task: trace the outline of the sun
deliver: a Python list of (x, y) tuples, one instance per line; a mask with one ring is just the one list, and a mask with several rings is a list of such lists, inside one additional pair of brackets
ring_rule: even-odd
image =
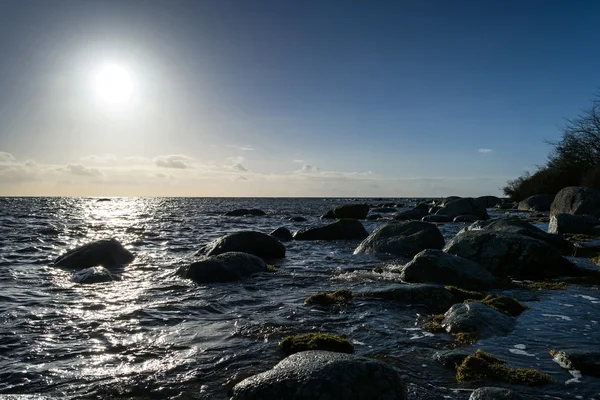
[(104, 102), (113, 105), (123, 105), (128, 103), (131, 99), (133, 92), (133, 80), (128, 70), (122, 66), (116, 65), (105, 65), (99, 69), (94, 76), (93, 84), (96, 95)]

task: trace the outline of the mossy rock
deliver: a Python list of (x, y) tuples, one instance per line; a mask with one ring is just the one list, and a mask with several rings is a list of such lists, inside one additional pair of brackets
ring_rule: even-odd
[(446, 289), (460, 302), (468, 300), (481, 300), (485, 298), (486, 294), (481, 292), (469, 290), (461, 288), (454, 286), (445, 286)]
[(279, 344), (280, 349), (288, 355), (303, 351), (312, 350), (321, 350), (338, 352), (343, 353), (354, 353), (354, 347), (348, 340), (338, 336), (318, 333), (308, 333), (294, 336), (289, 336), (283, 339)]
[(528, 308), (522, 304), (515, 299), (504, 296), (487, 295), (481, 302), (494, 309), (503, 313), (514, 317), (518, 316)]
[(468, 356), (461, 365), (457, 367), (456, 376), (457, 382), (461, 383), (466, 382), (480, 382), (490, 379), (503, 381), (512, 384), (516, 384), (530, 386), (536, 386), (550, 383), (552, 380), (549, 375), (533, 369), (517, 368), (515, 369), (506, 367), (504, 361), (498, 359), (491, 355), (479, 350), (472, 356)]
[(442, 322), (444, 318), (444, 314), (438, 314), (436, 315), (431, 315), (428, 320), (423, 326), (423, 330), (430, 332), (435, 333), (445, 332), (445, 330), (442, 326)]
[(271, 264), (266, 264), (267, 271), (270, 272), (277, 272), (279, 269), (279, 267)]
[(567, 283), (562, 281), (558, 282), (553, 281), (551, 282), (536, 282), (530, 283), (526, 285), (529, 289), (534, 290), (566, 290), (568, 286), (568, 284)]
[(598, 265), (599, 267), (600, 265), (600, 255), (592, 258), (591, 257), (591, 261)]
[(310, 305), (328, 306), (341, 305), (346, 305), (351, 303), (353, 298), (353, 292), (347, 289), (341, 289), (334, 292), (321, 292), (310, 296), (305, 300), (305, 304)]
[(597, 240), (598, 238), (594, 236), (578, 233), (576, 234), (566, 233), (562, 236), (566, 239), (571, 241), (582, 242)]
[(459, 332), (453, 335), (453, 342), (456, 347), (463, 346), (468, 346), (473, 344), (478, 341), (478, 337), (476, 334), (468, 332)]

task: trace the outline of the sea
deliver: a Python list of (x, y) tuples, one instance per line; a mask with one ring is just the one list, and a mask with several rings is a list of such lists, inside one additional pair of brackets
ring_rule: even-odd
[[(429, 311), (420, 305), (400, 304), (390, 300), (355, 298), (351, 305), (336, 309), (320, 309), (304, 305), (304, 299), (314, 293), (345, 288), (357, 291), (399, 283), (399, 274), (373, 272), (377, 266), (385, 267), (389, 262), (370, 255), (352, 255), (359, 241), (302, 241), (285, 243), (287, 255), (276, 263), (277, 272), (259, 274), (235, 283), (197, 284), (176, 276), (177, 268), (198, 259), (193, 255), (198, 248), (214, 239), (235, 231), (252, 230), (268, 233), (281, 226), (294, 230), (323, 223), (319, 216), (335, 206), (347, 203), (393, 203), (409, 209), (420, 199), (266, 198), (0, 198), (0, 399), (228, 399), (231, 388), (242, 379), (270, 369), (286, 356), (277, 347), (283, 337), (308, 331), (342, 335), (354, 344), (356, 355), (378, 359), (397, 368), (407, 384), (410, 399), (468, 399), (472, 390), (482, 384), (457, 384), (453, 370), (442, 367), (432, 356), (438, 351), (452, 348), (451, 336), (443, 333), (433, 334), (420, 329)], [(599, 350), (600, 346), (600, 288), (571, 284), (567, 290), (505, 290), (501, 293), (517, 298), (530, 308), (517, 318), (516, 328), (508, 335), (487, 338), (461, 349), (471, 353), (480, 348), (506, 361), (509, 367), (536, 368), (551, 375), (554, 383), (533, 389), (500, 383), (491, 384), (513, 388), (536, 399), (600, 399), (600, 379), (560, 368), (548, 351), (555, 349)], [(53, 260), (67, 250), (103, 238), (116, 238), (137, 257), (119, 273), (117, 281), (88, 285), (71, 282), (71, 271), (51, 267)], [(227, 217), (224, 212), (240, 208), (262, 208), (268, 215), (256, 217)], [(468, 224), (450, 223), (439, 226), (447, 241)], [(370, 232), (387, 218), (363, 223)], [(306, 217), (307, 222), (289, 222), (292, 216)], [(492, 211), (492, 218), (504, 217), (504, 211)]]

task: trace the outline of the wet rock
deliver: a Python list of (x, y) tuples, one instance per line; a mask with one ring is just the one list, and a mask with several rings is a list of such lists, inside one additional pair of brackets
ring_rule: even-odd
[(295, 240), (346, 240), (363, 239), (367, 237), (368, 233), (360, 222), (354, 219), (339, 219), (341, 220), (328, 225), (316, 227), (310, 227), (297, 231), (293, 236)]
[(83, 269), (98, 266), (109, 267), (122, 266), (130, 263), (134, 260), (134, 255), (126, 249), (115, 239), (107, 239), (93, 242), (83, 245), (69, 251), (55, 260), (52, 266), (73, 269)]
[(270, 233), (270, 235), (281, 241), (291, 241), (293, 238), (292, 233), (287, 228), (283, 227), (279, 227)]
[(304, 217), (300, 216), (293, 216), (295, 217), (290, 217), (288, 220), (292, 222), (304, 222), (308, 220)]
[(438, 203), (439, 206), (442, 207), (446, 206), (449, 203), (453, 201), (463, 199), (459, 196), (449, 196), (444, 198), (443, 198), (441, 202)]
[(511, 277), (517, 279), (541, 279), (569, 275), (575, 273), (573, 264), (566, 260), (558, 250), (545, 242), (527, 236), (511, 233), (488, 231), (466, 231), (455, 236), (445, 247), (444, 251), (470, 260), (485, 266), (493, 275), (499, 278)]
[(286, 250), (284, 245), (274, 237), (260, 232), (250, 231), (241, 231), (224, 236), (213, 241), (197, 252), (196, 255), (200, 255), (213, 256), (228, 252), (241, 252), (255, 255), (266, 260), (281, 258), (285, 257)]
[(392, 213), (398, 211), (396, 208), (388, 207), (377, 207), (379, 208), (375, 208), (371, 209), (371, 212), (376, 213)]
[(468, 288), (484, 288), (493, 287), (497, 282), (496, 278), (483, 266), (475, 262), (434, 249), (427, 249), (417, 254), (402, 270), (401, 277), (404, 281), (409, 282), (436, 283), (447, 285), (453, 285)]
[(437, 214), (448, 215), (454, 218), (454, 217), (462, 215), (475, 215), (478, 219), (485, 220), (489, 219), (487, 212), (485, 207), (483, 207), (476, 201), (472, 198), (462, 198), (449, 201), (444, 201), (442, 208), (435, 213)]
[(419, 203), (413, 208), (416, 209), (420, 209), (426, 211), (427, 211), (431, 208), (431, 204), (425, 203)]
[(369, 211), (369, 206), (366, 204), (346, 204), (337, 207), (334, 209), (327, 212), (322, 218), (335, 219), (365, 219)]
[(375, 229), (355, 250), (353, 254), (366, 253), (407, 257), (412, 257), (419, 252), (426, 249), (441, 249), (444, 245), (444, 239), (438, 228), (434, 225), (429, 223), (418, 221), (408, 221), (404, 222), (392, 222), (381, 226)]
[(430, 214), (434, 214), (438, 212), (442, 207), (438, 206), (433, 206), (428, 210)]
[(445, 311), (454, 304), (456, 300), (454, 296), (447, 290), (443, 286), (427, 284), (390, 284), (373, 289), (368, 289), (361, 292), (355, 292), (355, 297), (370, 297), (391, 300), (409, 305), (418, 306), (424, 306), (435, 312)]
[(318, 333), (307, 333), (293, 336), (289, 336), (283, 339), (279, 344), (281, 350), (288, 355), (304, 351), (313, 350), (321, 350), (345, 353), (354, 353), (354, 346), (346, 339), (342, 337), (333, 335)]
[(551, 215), (563, 213), (578, 215), (588, 214), (600, 218), (600, 190), (586, 187), (566, 187), (558, 192), (552, 204), (550, 211)]
[(99, 283), (113, 281), (114, 279), (110, 272), (105, 268), (101, 266), (96, 266), (73, 272), (71, 280), (76, 283), (87, 284)]
[(396, 220), (402, 221), (413, 220), (421, 220), (424, 216), (428, 215), (428, 214), (427, 210), (419, 209), (414, 208), (416, 209), (412, 209), (399, 212), (393, 214), (393, 218)]
[(442, 326), (447, 332), (452, 333), (465, 332), (475, 334), (480, 338), (489, 337), (495, 335), (504, 335), (509, 333), (514, 327), (515, 323), (515, 319), (488, 306), (479, 302), (469, 302), (467, 303), (461, 303), (453, 305), (444, 315)]
[(475, 200), (481, 207), (488, 208), (492, 208), (502, 203), (501, 199), (495, 196), (480, 196), (475, 199)]
[(368, 215), (366, 219), (369, 220), (377, 220), (383, 218), (382, 215), (378, 214), (372, 214)]
[(322, 351), (306, 351), (291, 355), (280, 362), (273, 369), (246, 379), (239, 383), (233, 388), (231, 400), (277, 400), (281, 399), (300, 400), (326, 399), (331, 400), (406, 400), (406, 386), (394, 368), (382, 362), (366, 358), (341, 353)]
[(576, 215), (560, 213), (551, 216), (549, 221), (548, 232), (552, 234), (563, 234), (567, 233), (582, 234), (591, 234), (595, 226), (599, 224), (598, 218), (591, 215)]
[(267, 271), (267, 264), (260, 258), (251, 254), (239, 252), (228, 252), (218, 255), (209, 257), (203, 260), (179, 268), (177, 274), (183, 278), (190, 279), (199, 283), (211, 283), (237, 281), (255, 273)]
[(531, 196), (519, 202), (517, 208), (521, 211), (532, 211), (545, 212), (549, 211), (552, 203), (554, 199), (554, 195), (546, 194), (540, 194)]
[(567, 350), (551, 351), (554, 358), (559, 364), (563, 368), (571, 370), (579, 370), (582, 374), (600, 377), (600, 351), (565, 349)]
[(484, 387), (474, 390), (468, 400), (526, 400), (523, 396), (512, 390), (506, 388), (492, 387)]
[(259, 209), (237, 209), (225, 213), (224, 215), (227, 216), (263, 216), (267, 214), (263, 211)]
[(452, 368), (453, 370), (456, 366), (461, 364), (464, 360), (464, 359), (470, 355), (469, 353), (464, 351), (458, 350), (446, 350), (442, 351), (439, 351), (433, 354), (433, 359), (440, 363), (443, 367), (448, 368)]
[(476, 222), (478, 219), (478, 217), (474, 215), (460, 215), (462, 216), (458, 216), (453, 219), (453, 222), (460, 223), (468, 222), (469, 223)]
[(446, 215), (441, 214), (437, 214), (435, 215), (428, 215), (423, 217), (422, 220), (423, 222), (440, 223), (452, 222), (453, 221), (453, 217)]

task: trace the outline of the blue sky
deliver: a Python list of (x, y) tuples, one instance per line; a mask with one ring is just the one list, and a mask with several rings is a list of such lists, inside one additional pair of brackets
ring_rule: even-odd
[[(500, 194), (499, 188), (508, 180), (544, 162), (549, 148), (543, 140), (558, 138), (565, 117), (574, 117), (598, 91), (600, 64), (600, 3), (593, 1), (563, 2), (533, 1), (176, 1), (3, 1), (0, 5), (0, 139), (0, 195), (356, 196), (427, 196)], [(134, 88), (125, 105), (99, 102), (92, 78), (108, 64), (126, 70)]]

